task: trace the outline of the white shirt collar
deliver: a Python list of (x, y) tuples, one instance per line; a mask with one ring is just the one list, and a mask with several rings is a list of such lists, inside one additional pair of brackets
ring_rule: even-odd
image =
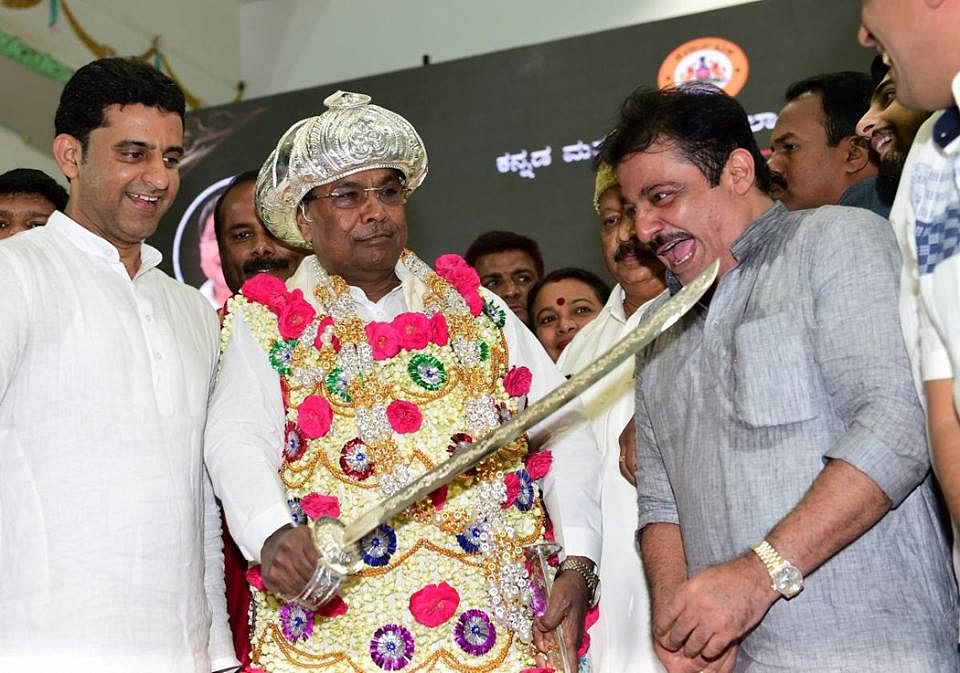
[[(80, 249), (93, 257), (98, 258), (107, 263), (114, 264), (121, 264), (119, 252), (115, 246), (99, 235), (84, 227), (68, 216), (60, 211), (54, 211), (48, 219), (46, 226), (63, 236)], [(162, 259), (162, 255), (159, 250), (142, 242), (141, 247), (141, 263), (135, 278), (159, 265)]]

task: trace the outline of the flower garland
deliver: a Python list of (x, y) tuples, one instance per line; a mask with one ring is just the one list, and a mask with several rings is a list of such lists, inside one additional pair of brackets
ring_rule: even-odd
[[(443, 448), (445, 454), (455, 453), (524, 407), (531, 382), (530, 371), (520, 366), (507, 371), (501, 331), (506, 317), (497, 304), (482, 297), (476, 273), (457, 256), (441, 256), (434, 271), (406, 250), (400, 263), (427, 288), (424, 313), (403, 313), (390, 322), (362, 323), (345, 282), (315, 265), (317, 312), (298, 288), (290, 292), (282, 282), (264, 274), (248, 281), (225, 322), (223, 343), (228, 342), (232, 316), (239, 314), (251, 328), (280, 377), (288, 412), (283, 444), (284, 480), (291, 489), (291, 510), (300, 521), (341, 514), (341, 500), (336, 495), (309, 490), (321, 467), (341, 483), (339, 494), (371, 503), (397, 490), (419, 474), (417, 464), (428, 470), (443, 459), (425, 453), (419, 436), (435, 436), (456, 428)], [(536, 453), (519, 463), (527, 449), (524, 437), (406, 512), (408, 519), (443, 531), (456, 546), (435, 551), (445, 558), (477, 567), (482, 584), (451, 569), (461, 591), (470, 587), (470, 601), (451, 623), (462, 602), (456, 587), (425, 582), (410, 592), (407, 624), (389, 623), (341, 634), (355, 640), (367, 634), (371, 663), (383, 670), (398, 670), (441, 645), (472, 657), (518, 657), (516, 664), (532, 664), (529, 649), (513, 650), (511, 640), (530, 643), (534, 600), (520, 546), (541, 539), (543, 518), (535, 484), (550, 469), (550, 452)], [(255, 649), (268, 670), (289, 670), (280, 660), (315, 664), (332, 641), (343, 643), (334, 624), (326, 625), (322, 642), (315, 644), (307, 617), (263, 594), (257, 614), (258, 625), (275, 620), (277, 625), (259, 630)], [(367, 568), (359, 574), (360, 583), (368, 582), (433, 548), (422, 533), (408, 540), (410, 523), (397, 528), (384, 524), (361, 543)], [(348, 586), (332, 611), (325, 605), (311, 619), (326, 620), (345, 614), (358, 599), (357, 588)], [(331, 461), (327, 445), (352, 431), (356, 431)], [(417, 577), (431, 570), (414, 565)]]

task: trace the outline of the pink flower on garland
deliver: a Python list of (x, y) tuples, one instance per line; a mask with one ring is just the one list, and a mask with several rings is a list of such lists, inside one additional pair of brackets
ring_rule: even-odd
[(503, 378), (503, 386), (506, 392), (512, 397), (519, 397), (528, 394), (531, 387), (532, 375), (529, 369), (524, 366), (517, 366), (511, 368)]
[(483, 310), (483, 301), (478, 292), (474, 291), (471, 293), (465, 293), (463, 296), (473, 316), (479, 316)]
[(548, 472), (552, 464), (552, 452), (549, 450), (542, 450), (528, 456), (526, 463), (526, 470), (531, 479), (535, 481), (545, 476)]
[(271, 309), (274, 313), (278, 313), (287, 300), (288, 294), (286, 287), (283, 281), (276, 277), (266, 273), (260, 273), (244, 282), (240, 292), (248, 299), (260, 303)]
[(317, 609), (317, 614), (331, 619), (344, 614), (348, 611), (348, 604), (345, 603), (339, 595), (335, 595), (332, 599)]
[(339, 518), (341, 512), (340, 505), (338, 498), (334, 496), (322, 495), (315, 492), (311, 492), (301, 498), (300, 505), (305, 514), (311, 519), (317, 519), (323, 517)]
[(428, 585), (411, 595), (409, 601), (409, 609), (414, 618), (419, 624), (432, 628), (440, 625), (449, 620), (458, 609), (460, 598), (458, 592), (446, 582)]
[(429, 494), (432, 503), (436, 511), (440, 511), (444, 506), (448, 491), (448, 485), (444, 485)]
[[(322, 337), (325, 331), (329, 328), (332, 332), (334, 328), (334, 320), (329, 316), (325, 316), (320, 322), (318, 326), (317, 335), (314, 341), (314, 345), (319, 351), (323, 346), (323, 342)], [(339, 352), (341, 347), (339, 339), (333, 334), (331, 342), (331, 346), (335, 352)]]
[(246, 571), (245, 576), (247, 583), (261, 591), (265, 591), (266, 588), (261, 575), (261, 567), (259, 564), (251, 567)]
[(393, 326), (383, 322), (373, 321), (366, 324), (365, 329), (368, 341), (372, 349), (372, 355), (375, 360), (384, 360), (394, 357), (400, 351), (400, 338)]
[(419, 429), (422, 423), (422, 414), (418, 406), (410, 402), (402, 400), (395, 400), (387, 406), (386, 412), (390, 425), (397, 433), (404, 434), (415, 432)]
[(451, 284), (463, 297), (474, 316), (478, 316), (483, 311), (483, 301), (478, 292), (480, 281), (479, 277), (474, 269), (468, 265), (462, 257), (452, 254), (447, 254), (438, 258), (435, 264), (435, 269), (438, 275)]
[(430, 318), (431, 336), (431, 341), (437, 345), (442, 347), (447, 345), (449, 341), (449, 336), (447, 323), (445, 318), (442, 313), (436, 313)]
[(284, 339), (295, 339), (299, 338), (316, 315), (314, 308), (304, 299), (301, 289), (296, 289), (290, 295), (280, 311), (278, 318), (278, 328), (281, 335)]
[(327, 400), (317, 395), (308, 395), (298, 407), (298, 425), (306, 438), (313, 439), (325, 436), (331, 428), (333, 416), (332, 408)]
[(431, 335), (431, 326), (430, 321), (424, 314), (407, 312), (399, 315), (393, 320), (392, 325), (399, 337), (400, 347), (409, 350), (421, 350), (429, 343)]
[(502, 509), (506, 509), (513, 505), (519, 495), (521, 488), (520, 480), (518, 476), (515, 472), (510, 472), (504, 476), (504, 483), (506, 487), (506, 500), (501, 505)]

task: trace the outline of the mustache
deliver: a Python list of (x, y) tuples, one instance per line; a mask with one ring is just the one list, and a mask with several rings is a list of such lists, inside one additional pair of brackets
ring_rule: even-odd
[(619, 263), (627, 256), (631, 255), (640, 260), (645, 259), (655, 259), (656, 255), (648, 246), (642, 243), (635, 235), (628, 240), (622, 243), (618, 246), (614, 254), (613, 258), (615, 262)]
[(782, 176), (777, 174), (771, 173), (770, 178), (771, 186), (776, 187), (784, 191), (788, 190), (788, 185), (786, 180)]
[(662, 249), (665, 246), (676, 241), (692, 238), (689, 234), (679, 231), (664, 234), (661, 234), (654, 236), (650, 243), (650, 248), (655, 251)]
[(277, 258), (253, 258), (243, 263), (242, 270), (247, 275), (267, 270), (285, 270), (289, 268), (290, 264), (289, 260)]

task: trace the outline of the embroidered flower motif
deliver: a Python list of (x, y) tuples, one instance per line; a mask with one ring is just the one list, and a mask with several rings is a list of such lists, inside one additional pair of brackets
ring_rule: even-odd
[(288, 341), (279, 340), (275, 341), (270, 350), (268, 358), (272, 367), (282, 376), (288, 376), (291, 372), (290, 365), (292, 358), (294, 349), (297, 344), (297, 340), (293, 339)]
[(464, 551), (471, 554), (476, 553), (480, 550), (480, 545), (483, 541), (483, 537), (484, 532), (482, 523), (475, 523), (467, 526), (463, 532), (457, 535), (457, 542)]
[(321, 350), (325, 345), (325, 339), (329, 339), (330, 345), (335, 352), (339, 352), (341, 347), (341, 343), (334, 333), (334, 322), (331, 316), (325, 316), (318, 325), (317, 334), (314, 340), (314, 347)]
[(529, 455), (526, 461), (526, 469), (529, 476), (532, 480), (538, 480), (544, 477), (548, 472), (552, 464), (552, 452), (549, 450), (542, 450)]
[(261, 591), (265, 591), (266, 588), (261, 575), (261, 566), (258, 564), (249, 568), (245, 573), (245, 579), (251, 586)]
[(458, 645), (467, 653), (476, 656), (480, 656), (490, 651), (496, 642), (496, 629), (486, 613), (477, 609), (471, 609), (464, 612), (459, 618), (454, 631), (454, 637)]
[(386, 624), (375, 631), (369, 647), (371, 657), (376, 665), (382, 669), (392, 671), (399, 670), (405, 667), (411, 661), (415, 648), (413, 636), (409, 630), (399, 624)]
[(313, 439), (325, 436), (331, 428), (333, 417), (332, 408), (327, 400), (317, 395), (308, 395), (301, 403), (298, 409), (298, 424), (304, 437)]
[(449, 337), (448, 326), (445, 318), (442, 313), (436, 313), (430, 318), (431, 334), (431, 341), (437, 345), (442, 347), (447, 345), (449, 341)]
[(341, 368), (337, 367), (330, 372), (324, 380), (325, 386), (330, 395), (347, 404), (351, 403), (352, 399), (348, 391), (348, 381)]
[(506, 320), (506, 315), (504, 310), (493, 301), (488, 299), (483, 304), (483, 312), (500, 330), (504, 327)]
[(276, 313), (283, 307), (289, 294), (283, 281), (276, 277), (266, 273), (260, 273), (245, 281), (241, 288), (241, 293), (248, 299), (266, 306)]
[(431, 628), (438, 626), (451, 618), (459, 605), (460, 600), (459, 593), (445, 581), (438, 584), (431, 584), (424, 587), (410, 596), (409, 603), (410, 612), (418, 623)]
[(394, 400), (387, 406), (386, 413), (390, 424), (394, 431), (401, 434), (405, 434), (415, 432), (419, 429), (422, 423), (422, 414), (418, 406), (410, 402), (402, 400)]
[(407, 369), (410, 376), (415, 383), (426, 390), (435, 391), (439, 390), (447, 380), (447, 373), (441, 361), (432, 355), (421, 353), (410, 358)]
[(289, 641), (294, 642), (301, 640), (306, 641), (312, 634), (314, 623), (314, 613), (293, 602), (287, 602), (279, 608), (279, 619), (282, 632)]
[(345, 614), (348, 610), (348, 606), (339, 595), (335, 595), (332, 599), (317, 609), (317, 614), (327, 618), (333, 618)]
[(283, 339), (298, 339), (316, 315), (316, 310), (304, 299), (301, 289), (295, 289), (287, 299), (278, 316), (278, 329)]
[(429, 343), (432, 331), (430, 321), (423, 313), (405, 312), (400, 314), (392, 321), (392, 325), (399, 338), (400, 347), (409, 350), (421, 350)]
[(529, 605), (531, 611), (534, 618), (540, 618), (545, 612), (547, 604), (547, 598), (545, 588), (540, 582), (529, 582), (528, 584), (531, 594), (531, 601)]
[(503, 386), (508, 395), (512, 397), (519, 397), (528, 394), (531, 387), (532, 375), (529, 369), (524, 366), (511, 367), (503, 379)]
[(382, 524), (361, 540), (360, 545), (364, 562), (368, 565), (376, 567), (387, 565), (392, 555), (397, 551), (397, 536), (391, 527), (386, 524)]
[(506, 498), (501, 504), (501, 508), (506, 509), (510, 507), (516, 502), (521, 490), (521, 486), (520, 479), (517, 473), (512, 472), (505, 475), (503, 479), (506, 489)]
[(296, 424), (288, 421), (285, 426), (284, 435), (284, 444), (283, 451), (285, 460), (289, 462), (293, 462), (300, 459), (304, 454), (306, 450), (306, 443), (299, 430)]
[[(456, 455), (470, 448), (473, 441), (472, 437), (465, 433), (457, 433), (451, 436), (451, 443), (447, 446), (446, 451), (452, 455)], [(471, 468), (463, 473), (461, 477), (474, 477), (476, 474), (476, 468)]]
[(370, 477), (374, 469), (374, 462), (370, 459), (369, 450), (365, 443), (359, 438), (354, 438), (346, 443), (342, 448), (339, 463), (344, 472), (349, 476), (359, 481), (362, 481)]
[(334, 496), (322, 495), (315, 492), (311, 492), (301, 498), (301, 507), (304, 513), (311, 519), (326, 517), (338, 518), (341, 512), (340, 505), (338, 498)]
[(295, 497), (287, 500), (287, 502), (291, 513), (291, 520), (296, 525), (304, 525), (308, 523), (308, 518), (301, 505), (301, 498)]
[(400, 338), (393, 326), (383, 322), (373, 321), (365, 325), (365, 330), (369, 344), (372, 350), (372, 356), (374, 360), (384, 360), (394, 357), (400, 351)]
[(520, 469), (516, 474), (518, 476), (520, 487), (515, 504), (518, 510), (525, 512), (530, 510), (534, 505), (536, 494), (533, 483), (529, 475), (525, 469)]

